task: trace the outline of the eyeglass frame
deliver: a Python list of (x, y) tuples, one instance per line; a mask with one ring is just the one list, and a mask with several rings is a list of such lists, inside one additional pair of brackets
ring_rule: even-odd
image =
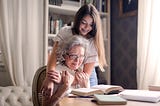
[(81, 59), (79, 60), (81, 60), (85, 58), (85, 55), (80, 55), (80, 56), (73, 54), (66, 53), (66, 55), (68, 55), (71, 60)]

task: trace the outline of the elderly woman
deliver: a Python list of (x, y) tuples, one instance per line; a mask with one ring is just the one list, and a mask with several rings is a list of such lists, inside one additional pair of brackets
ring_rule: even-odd
[[(88, 40), (81, 36), (72, 36), (70, 39), (66, 40), (57, 47), (59, 47), (57, 50), (57, 60), (56, 71), (50, 72), (50, 70), (47, 74), (47, 78), (55, 83), (54, 85), (54, 89), (53, 94), (50, 99), (44, 92), (43, 95), (43, 106), (53, 106), (57, 105), (61, 98), (65, 96), (65, 95), (69, 93), (71, 88), (85, 87), (89, 87), (89, 76), (86, 74), (85, 73), (86, 76), (82, 78), (81, 79), (81, 74), (83, 74), (82, 69), (82, 64), (84, 60), (85, 56), (86, 51), (87, 53)], [(75, 76), (75, 73), (79, 73), (79, 76)]]

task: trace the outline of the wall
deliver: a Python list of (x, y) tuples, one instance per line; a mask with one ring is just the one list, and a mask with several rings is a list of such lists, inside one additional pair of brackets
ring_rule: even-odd
[(120, 0), (111, 0), (111, 84), (118, 84), (124, 87), (125, 88), (135, 88), (137, 87), (136, 78), (136, 71), (137, 45), (137, 14), (136, 16), (124, 17), (119, 17), (119, 8), (118, 1)]

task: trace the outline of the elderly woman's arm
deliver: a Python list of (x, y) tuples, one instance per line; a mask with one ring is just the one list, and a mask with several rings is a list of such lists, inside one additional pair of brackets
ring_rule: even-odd
[(51, 99), (49, 99), (45, 97), (43, 101), (43, 106), (56, 106), (59, 102), (65, 95), (67, 90), (69, 89), (70, 85), (70, 77), (68, 72), (67, 71), (63, 71), (62, 74), (61, 85), (59, 85), (57, 91), (52, 95)]

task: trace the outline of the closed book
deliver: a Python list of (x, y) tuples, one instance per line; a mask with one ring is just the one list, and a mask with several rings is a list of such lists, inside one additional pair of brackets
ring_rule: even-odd
[(149, 85), (148, 87), (150, 91), (160, 91), (160, 85)]
[(155, 91), (143, 90), (125, 90), (119, 93), (119, 95), (123, 98), (130, 100), (141, 101), (152, 102), (156, 102), (160, 101), (160, 92), (159, 91)]
[(127, 100), (120, 97), (121, 96), (115, 95), (102, 95), (94, 94), (94, 97), (97, 103), (97, 104), (104, 105), (125, 105), (127, 102)]

